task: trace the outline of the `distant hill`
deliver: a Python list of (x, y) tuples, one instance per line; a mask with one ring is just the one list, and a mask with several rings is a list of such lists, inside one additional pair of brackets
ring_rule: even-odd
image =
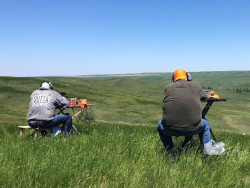
[[(93, 108), (97, 121), (132, 123), (142, 124), (155, 126), (157, 122), (161, 119), (161, 107), (164, 89), (170, 82), (172, 73), (154, 73), (150, 74), (118, 76), (111, 75), (104, 77), (62, 77), (0, 77), (0, 100), (1, 104), (0, 113), (0, 123), (26, 123), (26, 115), (28, 107), (30, 93), (39, 87), (41, 82), (45, 80), (49, 80), (53, 83), (55, 90), (66, 92), (67, 96), (73, 96), (88, 99), (88, 102), (96, 105)], [(250, 97), (249, 93), (236, 92), (237, 89), (250, 89), (250, 71), (227, 71), (223, 72), (191, 72), (193, 80), (197, 82), (204, 88), (213, 88), (220, 97), (229, 98), (228, 102), (214, 104), (207, 116), (211, 126), (217, 129), (240, 132), (250, 133), (250, 118), (249, 114), (250, 108)]]
[[(214, 71), (212, 72), (190, 72), (191, 75), (193, 80), (194, 81), (198, 82), (201, 86), (208, 87), (212, 87), (218, 89), (235, 89), (240, 88), (238, 89), (250, 88), (250, 71)], [(170, 83), (172, 73), (143, 73), (141, 74), (128, 74), (110, 75), (88, 76), (79, 76), (79, 78), (94, 80), (100, 80), (114, 78), (120, 77), (123, 78), (129, 78), (138, 80), (142, 81), (159, 82)]]

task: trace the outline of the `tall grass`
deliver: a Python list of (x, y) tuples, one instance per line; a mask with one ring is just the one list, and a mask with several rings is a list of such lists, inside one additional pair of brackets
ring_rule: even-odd
[[(162, 152), (162, 145), (160, 141), (155, 127), (135, 125), (114, 124), (106, 123), (95, 123), (90, 125), (84, 124), (77, 124), (78, 128), (83, 134), (65, 139), (61, 136), (34, 140), (27, 135), (31, 134), (27, 131), (22, 139), (18, 138), (18, 132), (15, 126), (0, 126), (1, 141), (0, 150), (0, 187), (108, 187), (215, 187), (250, 187), (250, 161), (249, 157), (250, 149), (250, 136), (244, 136), (235, 133), (215, 132), (217, 138), (225, 143), (227, 150), (235, 146), (243, 149), (239, 152), (234, 151), (230, 154), (206, 157), (200, 152), (198, 137), (194, 137), (190, 145), (187, 146), (182, 153), (173, 153), (169, 154)], [(180, 137), (174, 140), (176, 147), (180, 146), (184, 138)]]

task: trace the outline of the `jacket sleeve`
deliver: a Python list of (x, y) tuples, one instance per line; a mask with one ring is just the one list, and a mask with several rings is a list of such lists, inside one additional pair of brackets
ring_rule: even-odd
[(208, 96), (207, 92), (206, 94), (205, 92), (199, 85), (199, 84), (194, 82), (194, 85), (196, 89), (197, 93), (200, 97), (200, 99), (206, 99)]
[(59, 108), (65, 108), (69, 107), (69, 103), (66, 98), (62, 96), (57, 92), (56, 93), (56, 107)]

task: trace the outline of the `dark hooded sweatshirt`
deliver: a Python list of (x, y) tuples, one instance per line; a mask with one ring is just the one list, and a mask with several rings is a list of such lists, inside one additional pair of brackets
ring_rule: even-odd
[(163, 126), (168, 130), (182, 132), (188, 132), (197, 131), (200, 127), (201, 129), (202, 108), (200, 99), (208, 97), (207, 95), (197, 83), (181, 79), (175, 82), (168, 85), (165, 89), (165, 94), (162, 107), (163, 113)]

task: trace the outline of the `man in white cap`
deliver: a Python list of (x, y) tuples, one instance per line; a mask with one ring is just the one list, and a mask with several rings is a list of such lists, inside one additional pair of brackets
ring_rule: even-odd
[(55, 112), (56, 108), (65, 108), (69, 106), (69, 104), (65, 97), (64, 97), (58, 93), (59, 92), (53, 90), (53, 85), (49, 82), (42, 82), (39, 89), (36, 90), (31, 94), (30, 98), (29, 109), (27, 114), (27, 118), (28, 122), (31, 127), (48, 128), (53, 128), (52, 132), (55, 135), (59, 125), (63, 123), (63, 129), (66, 136), (66, 132), (73, 134), (72, 123), (72, 116), (69, 114), (65, 114), (55, 115)]

